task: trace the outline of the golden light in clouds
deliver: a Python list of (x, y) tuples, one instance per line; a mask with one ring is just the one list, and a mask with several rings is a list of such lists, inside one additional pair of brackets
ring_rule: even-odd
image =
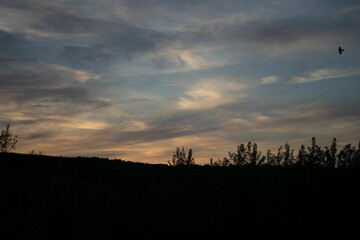
[(185, 92), (185, 96), (180, 98), (178, 102), (178, 106), (182, 109), (194, 110), (195, 109), (203, 109), (212, 108), (223, 104), (230, 103), (246, 95), (241, 91), (244, 85), (232, 81), (221, 79), (210, 79), (208, 80), (202, 80), (189, 87), (187, 92)]
[(73, 78), (74, 79), (82, 83), (85, 83), (90, 80), (98, 80), (101, 78), (99, 74), (94, 74), (84, 71), (77, 70), (65, 67), (57, 66), (53, 66), (55, 67), (60, 71), (61, 71), (67, 74)]

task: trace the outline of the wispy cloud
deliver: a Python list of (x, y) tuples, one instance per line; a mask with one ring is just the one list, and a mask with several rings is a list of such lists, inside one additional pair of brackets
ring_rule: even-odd
[(281, 79), (279, 76), (266, 76), (268, 77), (263, 77), (261, 80), (263, 81), (260, 83), (265, 84), (271, 84), (277, 82)]
[(67, 67), (59, 66), (53, 66), (55, 70), (56, 69), (60, 72), (62, 72), (68, 75), (69, 77), (74, 79), (82, 83), (84, 83), (91, 80), (97, 80), (101, 79), (101, 76), (98, 74), (91, 73), (84, 71), (73, 69)]
[(52, 88), (52, 89), (64, 87), (72, 85), (76, 86), (76, 82), (85, 83), (91, 80), (97, 80), (101, 79), (101, 75), (86, 71), (74, 69), (58, 65), (35, 60), (36, 59), (0, 59), (0, 75), (2, 78), (0, 85), (4, 88), (9, 88), (13, 86), (31, 87), (35, 89), (44, 88)]
[(297, 83), (301, 84), (302, 83), (306, 83), (323, 80), (335, 78), (339, 78), (351, 76), (358, 75), (360, 74), (360, 69), (358, 68), (353, 68), (351, 69), (320, 69), (306, 73), (301, 76), (295, 76), (289, 81), (292, 83)]
[(178, 106), (182, 109), (190, 109), (188, 110), (197, 109), (203, 109), (212, 108), (224, 104), (233, 103), (234, 99), (238, 99), (245, 96), (244, 90), (244, 85), (236, 82), (222, 79), (212, 79), (208, 80), (203, 80), (189, 87), (184, 96), (180, 98), (178, 102)]

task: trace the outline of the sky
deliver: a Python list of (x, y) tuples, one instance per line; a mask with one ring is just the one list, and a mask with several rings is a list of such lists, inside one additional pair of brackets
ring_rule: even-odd
[[(339, 146), (349, 143), (356, 145), (360, 139), (360, 6), (359, 0), (276, 0), (272, 1), (248, 0), (101, 0), (0, 0), (0, 129), (10, 123), (10, 130), (19, 137), (16, 152), (27, 153), (33, 150), (56, 156), (92, 156), (146, 163), (167, 163), (177, 147), (192, 148), (197, 164), (208, 164), (210, 158), (221, 159), (241, 143), (256, 142), (263, 153), (268, 149), (275, 150), (286, 143), (296, 150), (303, 144), (310, 147), (312, 137), (316, 137), (319, 146), (330, 146), (332, 139), (336, 137)], [(345, 49), (342, 55), (337, 52), (339, 46)]]

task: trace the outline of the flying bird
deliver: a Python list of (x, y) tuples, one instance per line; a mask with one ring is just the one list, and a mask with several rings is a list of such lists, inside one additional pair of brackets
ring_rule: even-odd
[(342, 49), (340, 45), (338, 49), (340, 55), (341, 54), (342, 54), (343, 50), (344, 51), (343, 47)]

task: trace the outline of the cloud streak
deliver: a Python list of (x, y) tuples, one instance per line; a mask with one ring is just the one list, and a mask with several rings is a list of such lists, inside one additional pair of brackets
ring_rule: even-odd
[(314, 71), (308, 72), (301, 76), (294, 76), (291, 80), (290, 82), (299, 84), (306, 83), (323, 80), (337, 78), (341, 78), (345, 77), (352, 76), (360, 75), (360, 69), (356, 68), (352, 68), (354, 69), (319, 69)]

